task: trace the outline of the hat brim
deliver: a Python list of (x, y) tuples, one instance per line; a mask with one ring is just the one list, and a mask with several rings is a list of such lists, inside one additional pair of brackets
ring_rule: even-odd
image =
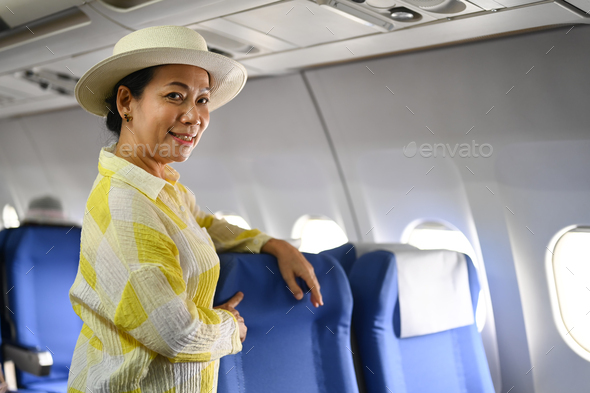
[(208, 107), (210, 112), (222, 106), (234, 98), (243, 88), (247, 79), (247, 72), (244, 66), (238, 62), (225, 56), (207, 51), (200, 50), (162, 47), (163, 48), (149, 48), (130, 51), (112, 56), (98, 63), (91, 68), (80, 78), (75, 87), (75, 96), (79, 104), (87, 111), (98, 116), (105, 117), (112, 108), (108, 108), (105, 100), (112, 92), (113, 87), (124, 77), (136, 71), (153, 66), (171, 64), (183, 64), (196, 66), (207, 70), (212, 78), (212, 85)]

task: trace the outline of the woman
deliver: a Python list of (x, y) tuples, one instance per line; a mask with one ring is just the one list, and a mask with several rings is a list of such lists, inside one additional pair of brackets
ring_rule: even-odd
[(213, 297), (219, 274), (219, 261), (216, 252), (263, 252), (276, 255), (282, 276), (297, 300), (304, 296), (294, 279), (301, 276), (311, 289), (311, 300), (315, 307), (323, 304), (320, 288), (312, 267), (299, 251), (284, 241), (272, 238), (256, 229), (244, 230), (200, 209), (193, 194), (178, 181), (180, 174), (166, 164), (186, 161), (208, 125), (210, 112), (234, 98), (244, 86), (247, 76), (245, 68), (236, 61), (208, 51), (204, 39), (192, 29), (175, 26), (160, 26), (139, 30), (124, 37), (116, 44), (113, 55), (91, 68), (76, 85), (76, 97), (81, 106), (91, 113), (106, 117), (107, 127), (119, 137), (117, 143), (102, 149), (99, 157), (98, 174), (87, 202), (83, 223), (79, 272), (69, 294), (73, 308), (84, 322), (74, 353), (68, 383), (68, 392), (216, 392), (219, 357), (240, 352), (247, 330), (244, 320), (235, 308), (244, 296), (240, 291), (225, 304), (212, 308)]

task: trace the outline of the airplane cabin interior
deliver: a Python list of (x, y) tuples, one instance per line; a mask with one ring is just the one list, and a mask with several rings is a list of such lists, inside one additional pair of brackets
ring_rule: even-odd
[[(246, 393), (296, 392), (323, 393), (570, 393), (590, 391), (590, 78), (590, 0), (0, 0), (0, 268), (2, 292), (0, 392), (62, 393), (137, 392), (167, 392)], [(146, 282), (130, 280), (143, 263), (158, 266), (160, 253), (137, 251), (138, 265), (114, 265), (122, 253), (103, 245), (84, 246), (85, 236), (106, 235), (119, 216), (138, 221), (134, 181), (158, 181), (163, 190), (171, 184), (137, 167), (131, 174), (103, 168), (103, 148), (118, 142), (102, 118), (81, 107), (82, 94), (90, 101), (94, 87), (81, 78), (122, 51), (126, 38), (158, 26), (176, 26), (205, 40), (207, 53), (235, 65), (229, 72), (248, 71), (237, 95), (213, 113), (189, 157), (169, 165), (179, 173), (185, 197), (197, 201), (191, 211), (173, 212), (164, 198), (140, 188), (142, 199), (150, 200), (183, 231), (198, 231), (200, 239), (147, 232), (142, 241), (161, 247), (176, 243), (173, 264), (161, 279), (176, 269), (175, 299), (184, 299), (183, 313), (164, 315), (165, 305), (148, 312)], [(264, 251), (257, 239), (280, 238), (283, 249), (298, 250), (319, 285), (315, 290), (303, 276), (295, 277), (304, 297), (296, 300), (278, 256)], [(181, 327), (185, 317), (200, 328), (167, 340), (174, 357), (139, 334), (164, 325)], [(184, 264), (184, 248), (194, 243), (207, 248), (207, 259), (219, 262), (198, 275)], [(151, 366), (130, 372), (138, 382), (123, 389), (122, 372), (135, 348), (145, 345)], [(106, 223), (91, 203), (101, 176), (133, 185), (107, 187), (100, 197), (112, 210)], [(235, 316), (197, 303), (227, 304), (239, 290), (245, 294)], [(92, 327), (100, 323), (122, 338), (117, 350)], [(214, 231), (216, 224), (240, 231), (231, 246)], [(239, 350), (236, 345), (240, 317), (248, 330)], [(190, 378), (181, 372), (206, 361), (211, 363)], [(124, 64), (134, 70), (147, 67), (138, 55)], [(201, 353), (194, 350), (215, 335), (224, 336)], [(119, 119), (121, 140), (131, 129), (129, 120)], [(75, 303), (74, 292), (88, 294), (88, 304)], [(116, 207), (114, 195), (127, 196), (127, 207)], [(314, 307), (315, 291), (321, 291), (324, 305)], [(151, 36), (155, 43), (167, 40), (165, 32)], [(190, 292), (211, 280), (211, 290)], [(121, 311), (131, 291), (136, 302)], [(90, 249), (98, 248), (96, 260), (84, 255)], [(215, 77), (215, 83), (241, 83)], [(144, 116), (165, 116), (158, 109)], [(124, 325), (121, 314), (136, 323)]]

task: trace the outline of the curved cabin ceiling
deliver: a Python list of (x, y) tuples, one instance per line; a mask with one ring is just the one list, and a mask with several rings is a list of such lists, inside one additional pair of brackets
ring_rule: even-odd
[(393, 0), (367, 0), (363, 3), (347, 0), (296, 0), (280, 1), (258, 0), (225, 1), (213, 0), (96, 0), (83, 2), (75, 0), (55, 0), (50, 2), (31, 0), (0, 0), (0, 76), (0, 118), (53, 110), (77, 105), (70, 86), (94, 64), (111, 55), (114, 44), (122, 37), (132, 31), (150, 26), (172, 24), (193, 28), (205, 37), (210, 50), (234, 58), (246, 66), (250, 77), (284, 74), (308, 68), (421, 49), (564, 25), (589, 24), (590, 0), (570, 0), (571, 4), (561, 0)]

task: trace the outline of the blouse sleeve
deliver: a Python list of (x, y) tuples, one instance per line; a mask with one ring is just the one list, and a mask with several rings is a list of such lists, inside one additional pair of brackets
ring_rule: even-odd
[(185, 194), (191, 211), (197, 222), (200, 226), (206, 228), (213, 242), (218, 253), (227, 252), (243, 252), (260, 253), (261, 249), (272, 237), (264, 233), (257, 229), (245, 229), (229, 223), (224, 219), (218, 219), (215, 215), (202, 210), (196, 203), (195, 195), (183, 185), (181, 188)]
[(91, 214), (85, 215), (85, 230), (82, 239), (79, 273), (69, 295), (74, 308), (84, 322), (97, 318), (96, 314), (108, 319), (118, 329), (127, 333), (147, 348), (168, 358), (172, 362), (212, 361), (226, 355), (238, 353), (242, 348), (237, 321), (230, 311), (197, 306), (187, 295), (182, 269), (179, 262), (179, 251), (156, 212), (155, 207), (148, 198), (142, 195), (133, 197), (133, 202), (114, 212), (112, 206), (116, 206), (115, 198), (129, 198), (129, 195), (118, 195), (114, 189), (110, 194), (108, 202), (94, 204)]

